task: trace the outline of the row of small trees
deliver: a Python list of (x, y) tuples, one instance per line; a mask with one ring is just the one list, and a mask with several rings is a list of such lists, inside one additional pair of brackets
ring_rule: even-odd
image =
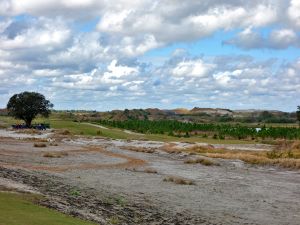
[(207, 136), (209, 135), (213, 136), (216, 135), (222, 138), (229, 137), (237, 139), (256, 138), (271, 138), (275, 139), (279, 138), (292, 139), (300, 139), (300, 129), (291, 127), (269, 127), (271, 128), (262, 127), (259, 129), (242, 125), (224, 124), (213, 123), (208, 124), (204, 123), (189, 123), (181, 122), (174, 120), (161, 120), (157, 121), (143, 120), (129, 120), (121, 121), (99, 120), (98, 123), (103, 125), (125, 129), (132, 130), (140, 133), (163, 134), (173, 135), (178, 136), (183, 136), (187, 137), (191, 135), (203, 135)]

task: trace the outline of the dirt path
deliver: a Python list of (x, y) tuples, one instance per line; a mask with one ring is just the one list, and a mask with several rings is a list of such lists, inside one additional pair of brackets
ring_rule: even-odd
[(108, 129), (107, 130), (110, 128), (104, 127), (104, 126), (91, 123), (82, 123), (84, 124), (96, 127), (104, 129)]
[[(56, 146), (48, 146), (44, 148), (33, 148), (33, 143), (29, 141), (0, 138), (0, 177), (16, 181), (31, 187), (49, 197), (44, 204), (70, 214), (90, 219), (96, 221), (100, 224), (107, 224), (112, 216), (117, 215), (121, 224), (279, 224), (287, 224), (296, 225), (300, 219), (300, 172), (284, 170), (273, 167), (256, 167), (247, 165), (240, 161), (228, 160), (218, 160), (220, 166), (186, 165), (183, 161), (193, 156), (185, 154), (171, 154), (158, 150), (162, 143), (154, 142), (132, 141), (115, 141), (104, 139), (65, 139)], [(195, 185), (181, 185), (162, 181), (169, 176), (176, 176), (194, 181)], [(123, 150), (127, 146), (139, 146), (154, 149), (152, 153)], [(64, 152), (68, 154), (60, 158), (47, 158), (42, 155), (47, 152)], [(148, 173), (149, 169), (158, 173)]]

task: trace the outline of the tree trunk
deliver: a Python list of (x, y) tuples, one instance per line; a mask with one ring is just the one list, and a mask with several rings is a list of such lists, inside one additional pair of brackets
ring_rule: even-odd
[(25, 120), (26, 125), (29, 129), (31, 127), (32, 119), (27, 119), (29, 120)]

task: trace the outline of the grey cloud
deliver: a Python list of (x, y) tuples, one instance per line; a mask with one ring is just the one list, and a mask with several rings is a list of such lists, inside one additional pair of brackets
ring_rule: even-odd
[(262, 34), (258, 32), (254, 31), (250, 29), (246, 29), (246, 30), (240, 33), (235, 37), (229, 40), (224, 41), (223, 44), (236, 46), (237, 47), (244, 49), (263, 49), (261, 48), (270, 49), (285, 49), (291, 47), (295, 47), (300, 48), (300, 34), (290, 29), (280, 29), (274, 30), (266, 37), (262, 36)]

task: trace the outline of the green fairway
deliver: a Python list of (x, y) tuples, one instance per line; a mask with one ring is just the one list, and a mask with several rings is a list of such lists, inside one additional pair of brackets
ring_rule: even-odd
[[(22, 124), (25, 122), (22, 120), (15, 119), (9, 116), (0, 116), (0, 124), (6, 127), (11, 127), (12, 124)], [(50, 121), (50, 119), (49, 118), (45, 118), (39, 117), (35, 119), (31, 122), (34, 124), (41, 123), (49, 123)]]
[(202, 138), (197, 136), (186, 138), (181, 137), (181, 138), (177, 137), (160, 134), (147, 134), (143, 135), (126, 133), (126, 132), (120, 129), (116, 128), (111, 128), (106, 129), (98, 127), (96, 127), (92, 124), (84, 123), (80, 123), (71, 121), (63, 120), (50, 120), (51, 127), (58, 129), (67, 129), (73, 134), (80, 134), (94, 136), (101, 136), (116, 139), (130, 139), (159, 141), (172, 142), (202, 142), (214, 144), (245, 144), (254, 143), (253, 141), (235, 140), (223, 140), (208, 138)]
[[(237, 140), (225, 139), (225, 140), (209, 138), (203, 138), (198, 136), (194, 136), (187, 138), (170, 136), (162, 134), (147, 134), (143, 135), (126, 133), (126, 132), (120, 129), (116, 128), (109, 127), (108, 129), (97, 127), (92, 124), (75, 122), (71, 120), (65, 119), (59, 119), (56, 117), (52, 116), (48, 119), (40, 118), (35, 119), (32, 123), (42, 123), (40, 122), (50, 123), (51, 128), (58, 129), (64, 129), (69, 130), (72, 134), (77, 135), (100, 136), (115, 139), (125, 139), (148, 140), (156, 141), (173, 142), (200, 142), (214, 144), (245, 144), (256, 143), (255, 141)], [(22, 123), (22, 120), (16, 120), (10, 117), (4, 116), (0, 116), (0, 121), (7, 123), (7, 127), (11, 124), (18, 123)]]
[(105, 129), (96, 127), (90, 124), (76, 122), (65, 120), (51, 120), (50, 123), (51, 127), (57, 129), (65, 129), (69, 130), (72, 134), (79, 135), (79, 134), (83, 135), (96, 136), (100, 136), (117, 139), (132, 139), (140, 137), (141, 136), (128, 134), (120, 130), (116, 129)]
[(95, 225), (94, 223), (88, 222), (78, 219), (72, 217), (44, 207), (41, 207), (32, 203), (32, 199), (37, 198), (32, 195), (2, 192), (0, 192), (0, 225)]

